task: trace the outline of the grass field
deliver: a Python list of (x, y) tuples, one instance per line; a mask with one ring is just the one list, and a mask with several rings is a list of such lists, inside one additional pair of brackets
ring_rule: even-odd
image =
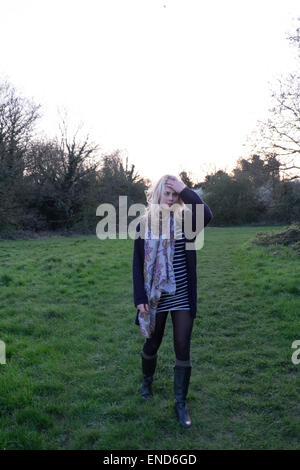
[(171, 320), (169, 315), (164, 339), (160, 349), (152, 399), (145, 403), (140, 396), (141, 373), (140, 354), (144, 340), (134, 322), (136, 310), (133, 304), (131, 268), (133, 240), (100, 240), (92, 236), (0, 242), (0, 339), (6, 343), (6, 364), (0, 365), (0, 448), (11, 449), (240, 449), (299, 449), (300, 431), (299, 366), (291, 361), (293, 341), (300, 340), (300, 257), (288, 247), (252, 246), (251, 241), (257, 232), (279, 231), (281, 227), (206, 228), (204, 248), (198, 252), (198, 310), (191, 342), (192, 373), (187, 405), (194, 424), (187, 430), (180, 428), (176, 421), (173, 406), (173, 372), (174, 358)]

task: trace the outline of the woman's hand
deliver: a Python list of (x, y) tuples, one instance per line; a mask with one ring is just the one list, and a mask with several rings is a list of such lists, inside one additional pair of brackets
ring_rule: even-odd
[(138, 310), (140, 310), (140, 313), (149, 313), (149, 309), (148, 304), (141, 304), (137, 305)]
[(186, 186), (180, 181), (175, 177), (169, 177), (166, 182), (166, 187), (168, 187), (170, 188), (179, 194)]

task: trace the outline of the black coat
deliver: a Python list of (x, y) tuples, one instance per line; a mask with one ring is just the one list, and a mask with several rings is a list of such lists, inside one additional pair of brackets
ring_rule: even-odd
[[(132, 267), (133, 281), (133, 294), (135, 307), (140, 304), (147, 304), (148, 300), (144, 285), (144, 239), (140, 237), (134, 240), (134, 247)], [(187, 275), (188, 281), (188, 294), (191, 314), (195, 319), (197, 308), (197, 266), (196, 249), (189, 249), (184, 251), (186, 252)], [(211, 211), (205, 203), (195, 192), (186, 186), (179, 194), (185, 204), (191, 204), (192, 212), (192, 230), (196, 231), (196, 204), (204, 204), (204, 227), (209, 223), (213, 216)], [(190, 238), (186, 237), (187, 242), (191, 243), (194, 242), (196, 237)], [(135, 324), (139, 326), (138, 319), (138, 310), (137, 312)], [(137, 226), (137, 233), (140, 229), (140, 223)]]

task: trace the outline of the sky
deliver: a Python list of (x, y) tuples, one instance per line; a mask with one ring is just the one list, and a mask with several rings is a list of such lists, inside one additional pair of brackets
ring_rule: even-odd
[(254, 129), (258, 120), (266, 119), (271, 103), (271, 91), (277, 79), (295, 69), (297, 53), (286, 38), (288, 32), (294, 32), (300, 12), (299, 0), (79, 0), (0, 0), (0, 38), (1, 44), (0, 81), (7, 80), (15, 86), (20, 94), (41, 105), (42, 116), (37, 129), (40, 134), (51, 137), (59, 134), (59, 117), (66, 114), (71, 135), (80, 126), (79, 138), (89, 134), (91, 140), (98, 144), (102, 153), (111, 153), (118, 148), (141, 175), (154, 181), (167, 172), (177, 175), (183, 170), (187, 171), (196, 182), (209, 173), (221, 168), (229, 172), (234, 168), (239, 157), (248, 157), (250, 150), (247, 144), (247, 137)]

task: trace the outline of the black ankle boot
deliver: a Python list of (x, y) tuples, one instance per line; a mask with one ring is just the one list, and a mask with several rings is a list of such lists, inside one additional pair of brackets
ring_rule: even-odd
[(157, 355), (149, 359), (144, 358), (144, 357), (141, 353), (142, 361), (143, 382), (142, 385), (141, 394), (144, 399), (149, 399), (152, 395), (152, 388), (153, 376), (155, 371), (157, 360)]
[(188, 390), (190, 380), (191, 372), (191, 366), (187, 367), (174, 366), (174, 392), (176, 400), (175, 405), (175, 410), (179, 423), (185, 428), (189, 428), (191, 425), (191, 419), (186, 408), (186, 398)]

